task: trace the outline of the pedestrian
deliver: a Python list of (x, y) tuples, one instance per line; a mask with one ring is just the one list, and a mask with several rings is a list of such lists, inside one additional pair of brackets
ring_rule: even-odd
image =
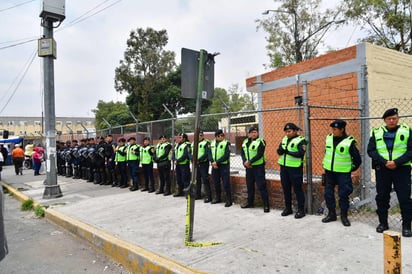
[(12, 155), (11, 153), (13, 163), (15, 168), (15, 171), (16, 175), (23, 175), (23, 171), (22, 173), (23, 167), (22, 169), (24, 158), (24, 151), (21, 147), (20, 144), (16, 144), (14, 149), (12, 151)]
[(188, 187), (190, 183), (190, 162), (192, 158), (191, 145), (188, 140), (188, 136), (184, 133), (180, 133), (178, 137), (178, 141), (175, 150), (173, 154), (173, 160), (176, 167), (177, 190), (173, 196), (175, 197), (184, 196), (184, 189)]
[(229, 207), (232, 206), (232, 197), (230, 179), (230, 142), (226, 139), (223, 131), (220, 129), (215, 132), (215, 138), (212, 142), (210, 148), (209, 157), (212, 167), (212, 175), (215, 191), (215, 197), (211, 203), (214, 204), (222, 202), (221, 197), (221, 181), (226, 195), (226, 200), (225, 207)]
[(34, 176), (36, 176), (40, 175), (40, 170), (43, 159), (43, 149), (40, 147), (35, 147), (32, 155), (34, 174)]
[(153, 158), (157, 165), (158, 174), (160, 180), (159, 187), (155, 194), (162, 194), (165, 196), (171, 195), (171, 179), (170, 174), (171, 168), (171, 164), (170, 159), (171, 161), (170, 153), (172, 149), (172, 145), (167, 141), (165, 135), (162, 135), (159, 137), (160, 141), (155, 147), (155, 153)]
[(292, 205), (292, 196), (291, 192), (292, 186), (296, 196), (298, 208), (294, 218), (298, 219), (305, 216), (305, 211), (304, 207), (305, 203), (305, 196), (302, 188), (303, 180), (303, 160), (305, 153), (305, 147), (307, 143), (304, 137), (299, 135), (298, 132), (301, 129), (293, 123), (287, 123), (284, 127), (285, 135), (278, 147), (277, 152), (280, 156), (278, 162), (280, 166), (280, 171), (281, 183), (284, 195), (285, 209), (282, 211), (281, 216), (286, 216), (293, 214)]
[(140, 153), (140, 159), (142, 166), (144, 177), (145, 184), (143, 189), (141, 190), (143, 191), (147, 191), (150, 193), (155, 192), (155, 186), (153, 170), (153, 162), (154, 148), (150, 143), (150, 138), (146, 136), (143, 140), (143, 145), (141, 146)]
[(139, 163), (140, 155), (140, 147), (136, 142), (136, 138), (131, 136), (128, 140), (128, 145), (126, 149), (126, 155), (127, 165), (132, 181), (132, 186), (128, 189), (131, 191), (135, 191), (139, 189), (139, 169), (140, 161)]
[(264, 154), (265, 152), (266, 142), (261, 138), (259, 138), (259, 132), (257, 127), (251, 127), (248, 132), (248, 137), (243, 141), (242, 146), (241, 155), (244, 167), (246, 168), (246, 182), (248, 195), (247, 199), (247, 203), (243, 204), (241, 208), (254, 208), (255, 188), (255, 182), (260, 192), (263, 203), (264, 212), (266, 213), (270, 212), (269, 201), (269, 197), (266, 185), (265, 172), (265, 158)]
[(325, 153), (323, 161), (323, 167), (325, 170), (325, 191), (324, 195), (329, 214), (321, 220), (324, 223), (332, 222), (337, 220), (335, 194), (335, 186), (338, 185), (338, 192), (341, 221), (344, 226), (350, 226), (351, 224), (348, 218), (349, 200), (349, 196), (353, 191), (351, 172), (355, 171), (358, 169), (362, 162), (359, 151), (356, 146), (356, 141), (354, 137), (346, 133), (346, 121), (338, 119), (332, 122), (330, 125), (332, 132), (326, 136)]
[(0, 182), (1, 180), (1, 174), (4, 164), (5, 166), (4, 158), (2, 153), (0, 153)]
[(412, 213), (411, 188), (412, 132), (409, 126), (403, 123), (399, 124), (398, 108), (392, 108), (385, 111), (382, 117), (384, 121), (385, 125), (372, 130), (367, 150), (368, 155), (372, 158), (372, 166), (375, 170), (376, 180), (376, 196), (377, 212), (379, 220), (379, 224), (375, 230), (379, 233), (389, 229), (388, 220), (388, 210), (390, 207), (390, 194), (392, 190), (392, 186), (396, 193), (400, 207), (402, 219), (402, 235), (405, 237), (412, 237), (411, 226)]
[(119, 187), (121, 188), (125, 188), (128, 186), (127, 181), (127, 164), (126, 157), (127, 151), (125, 143), (126, 143), (126, 139), (125, 138), (121, 138), (118, 140), (118, 144), (115, 150), (115, 159), (117, 170), (119, 174), (120, 178), (120, 183)]
[[(3, 189), (4, 188), (0, 187), (0, 261), (3, 260), (8, 253), (8, 248), (6, 236), (5, 232), (4, 219), (4, 200)], [(0, 156), (2, 159), (3, 157), (3, 155)], [(1, 174), (1, 170), (0, 172)]]
[[(204, 134), (203, 131), (199, 131), (198, 151), (197, 160), (197, 167), (196, 190), (196, 199), (198, 200), (202, 198), (202, 184), (205, 190), (206, 196), (204, 202), (211, 202), (211, 192), (209, 178), (209, 161), (210, 141), (204, 138)], [(192, 143), (192, 152), (194, 148)]]
[(7, 163), (8, 153), (8, 151), (4, 144), (0, 144), (0, 151), (3, 157), (4, 165), (8, 164)]

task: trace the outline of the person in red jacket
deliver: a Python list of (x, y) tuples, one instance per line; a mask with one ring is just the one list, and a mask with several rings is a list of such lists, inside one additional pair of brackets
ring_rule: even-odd
[(43, 159), (43, 152), (44, 152), (43, 148), (38, 146), (34, 148), (34, 151), (32, 155), (33, 164), (34, 174), (36, 176), (41, 174), (39, 173)]

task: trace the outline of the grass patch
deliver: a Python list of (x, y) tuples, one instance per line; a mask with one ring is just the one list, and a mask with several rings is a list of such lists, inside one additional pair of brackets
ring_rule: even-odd
[(45, 211), (44, 207), (40, 206), (42, 205), (38, 205), (34, 208), (34, 212), (37, 217), (41, 217), (41, 218), (45, 216)]
[(25, 200), (23, 203), (22, 201), (21, 210), (23, 211), (27, 211), (32, 210), (34, 206), (33, 203), (34, 203), (33, 199), (27, 199), (29, 200)]

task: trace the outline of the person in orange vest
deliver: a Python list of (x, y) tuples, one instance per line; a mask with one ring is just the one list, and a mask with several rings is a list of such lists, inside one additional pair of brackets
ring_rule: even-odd
[(16, 144), (14, 149), (12, 151), (12, 161), (14, 165), (16, 175), (23, 175), (23, 171), (22, 173), (23, 167), (24, 155), (24, 151), (19, 144)]

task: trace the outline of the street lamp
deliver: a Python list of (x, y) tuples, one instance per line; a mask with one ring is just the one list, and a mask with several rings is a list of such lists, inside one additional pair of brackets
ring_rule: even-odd
[(294, 26), (293, 30), (295, 49), (295, 62), (297, 63), (301, 62), (303, 58), (302, 55), (301, 49), (304, 43), (309, 39), (322, 30), (332, 25), (333, 24), (340, 24), (344, 22), (345, 22), (345, 20), (331, 21), (328, 22), (318, 28), (318, 29), (311, 33), (306, 37), (302, 39), (299, 39), (298, 26), (296, 10), (294, 9), (290, 9), (290, 11), (282, 10), (266, 10), (261, 14), (263, 15), (267, 15), (271, 12), (292, 14), (294, 18)]

